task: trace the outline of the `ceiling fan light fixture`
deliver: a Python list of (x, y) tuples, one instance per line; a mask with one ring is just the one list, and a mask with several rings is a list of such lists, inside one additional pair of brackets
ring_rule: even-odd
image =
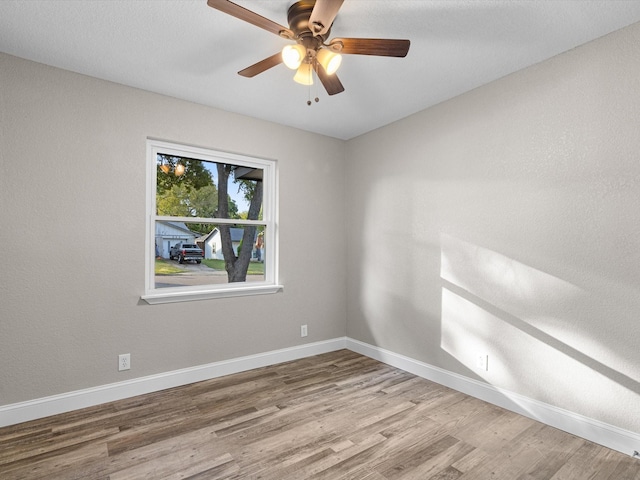
[(317, 60), (322, 66), (327, 74), (331, 75), (335, 73), (341, 65), (342, 57), (340, 54), (325, 48), (323, 48), (318, 51), (316, 56)]
[(302, 62), (306, 56), (306, 49), (303, 45), (299, 44), (293, 45), (287, 45), (283, 48), (282, 53), (282, 59), (285, 65), (290, 69), (295, 70), (299, 68)]
[(329, 40), (331, 28), (344, 0), (289, 0), (290, 5), (287, 11), (288, 28), (239, 5), (230, 0), (208, 0), (206, 4), (215, 9), (291, 41), (294, 45), (289, 45), (280, 51), (238, 72), (243, 77), (251, 78), (282, 63), (296, 72), (294, 78), (296, 82), (306, 85), (312, 85), (314, 73), (328, 94), (334, 95), (345, 91), (344, 87), (335, 72), (341, 64), (341, 54), (382, 56), (387, 57), (405, 57), (409, 51), (410, 41), (401, 39), (359, 38), (334, 38)]
[(311, 63), (302, 63), (299, 67), (294, 77), (294, 81), (300, 84), (305, 85), (313, 85), (313, 77), (312, 73), (313, 71)]

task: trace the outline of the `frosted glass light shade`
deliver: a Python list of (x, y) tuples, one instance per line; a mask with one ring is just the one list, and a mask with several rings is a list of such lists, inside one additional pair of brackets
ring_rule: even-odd
[(174, 173), (176, 176), (180, 176), (184, 174), (185, 172), (185, 166), (182, 164), (178, 163), (175, 168)]
[(287, 45), (283, 48), (282, 53), (282, 59), (285, 65), (289, 68), (295, 70), (300, 66), (306, 55), (306, 50), (304, 46), (299, 44), (293, 45)]
[(331, 75), (335, 73), (338, 69), (340, 65), (342, 60), (342, 56), (335, 52), (329, 50), (325, 48), (321, 48), (317, 53), (317, 58), (318, 62), (322, 65), (327, 74)]
[(313, 85), (312, 67), (310, 63), (302, 63), (299, 67), (294, 77), (294, 81), (303, 85)]

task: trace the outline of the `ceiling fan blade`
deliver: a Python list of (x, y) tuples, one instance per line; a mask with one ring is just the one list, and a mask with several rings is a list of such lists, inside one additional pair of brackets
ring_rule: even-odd
[(331, 26), (344, 0), (316, 0), (315, 5), (313, 8), (308, 24), (314, 36), (323, 35), (327, 33)]
[(228, 0), (208, 0), (207, 4), (211, 7), (230, 15), (280, 36), (291, 39), (295, 36), (290, 29), (280, 25), (256, 13), (238, 5)]
[(342, 92), (345, 90), (342, 84), (338, 78), (336, 74), (328, 75), (321, 64), (315, 63), (315, 70), (318, 76), (325, 89), (329, 95), (334, 95)]
[[(335, 38), (330, 41), (329, 46), (332, 50), (346, 54), (353, 54), (398, 57), (406, 57), (410, 46), (410, 40), (382, 39), (360, 38)], [(338, 47), (342, 44), (342, 48)]]
[(281, 63), (282, 63), (282, 56), (280, 52), (275, 54), (242, 70), (237, 73), (240, 75), (249, 78), (253, 77)]

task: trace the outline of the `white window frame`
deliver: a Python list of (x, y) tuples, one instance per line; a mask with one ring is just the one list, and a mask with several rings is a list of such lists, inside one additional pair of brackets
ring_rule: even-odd
[[(145, 271), (145, 293), (140, 297), (149, 304), (157, 304), (240, 296), (276, 293), (284, 288), (278, 282), (277, 181), (277, 161), (271, 160), (153, 139), (147, 139), (147, 188), (146, 216)], [(244, 225), (265, 225), (265, 280), (260, 282), (243, 282), (192, 286), (155, 288), (155, 229), (156, 221), (199, 222), (211, 222), (217, 224)], [(263, 172), (263, 189), (262, 220), (223, 219), (204, 219), (193, 217), (161, 216), (156, 215), (157, 154), (163, 154), (242, 166), (262, 168)]]

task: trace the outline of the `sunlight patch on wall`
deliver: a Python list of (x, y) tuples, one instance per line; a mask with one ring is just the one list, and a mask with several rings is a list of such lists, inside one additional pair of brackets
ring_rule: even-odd
[[(442, 235), (441, 271), (442, 283), (442, 348), (477, 375), (497, 386), (522, 390), (522, 378), (528, 382), (529, 394), (536, 398), (549, 401), (560, 393), (579, 402), (588, 401), (589, 391), (595, 385), (600, 385), (599, 401), (615, 402), (615, 394), (621, 387), (638, 393), (640, 389), (636, 372), (625, 372), (615, 361), (615, 357), (604, 347), (597, 333), (592, 333), (588, 327), (594, 321), (584, 322), (588, 315), (601, 315), (589, 293), (568, 282), (528, 266), (501, 254), (446, 235)], [(482, 371), (476, 368), (476, 357), (482, 353), (489, 354), (489, 371)], [(599, 336), (606, 335), (606, 328), (602, 328)]]

